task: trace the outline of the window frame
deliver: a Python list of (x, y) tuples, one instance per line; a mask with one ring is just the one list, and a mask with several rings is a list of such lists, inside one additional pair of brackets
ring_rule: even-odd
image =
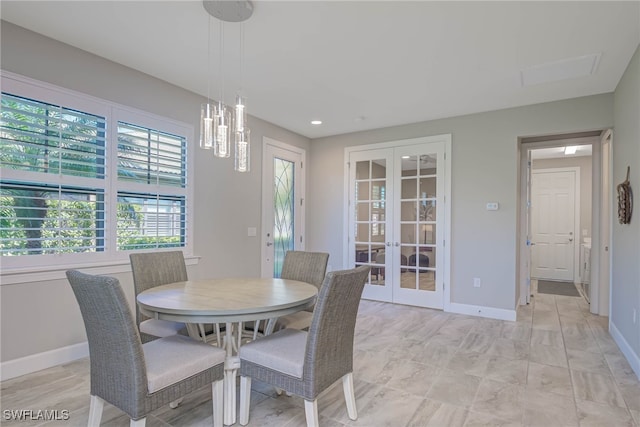
[[(157, 115), (9, 72), (0, 69), (0, 75), (2, 91), (18, 96), (61, 106), (104, 117), (106, 125), (105, 146), (105, 179), (70, 176), (57, 176), (56, 181), (62, 185), (73, 187), (88, 187), (104, 189), (105, 201), (105, 251), (86, 253), (70, 253), (41, 255), (1, 256), (0, 284), (20, 283), (48, 277), (47, 272), (53, 272), (54, 277), (63, 278), (65, 270), (72, 268), (98, 268), (100, 274), (123, 271), (129, 271), (129, 254), (140, 250), (116, 250), (116, 228), (117, 200), (119, 192), (132, 192), (144, 194), (169, 194), (173, 196), (184, 196), (186, 213), (185, 245), (163, 249), (148, 249), (153, 251), (172, 250), (182, 250), (191, 265), (198, 257), (193, 257), (194, 195), (194, 129), (193, 125)], [(117, 180), (118, 121), (184, 137), (186, 141), (186, 182), (184, 187), (164, 187), (160, 185), (145, 185)], [(10, 169), (2, 169), (2, 179), (18, 182), (47, 182), (40, 173)]]

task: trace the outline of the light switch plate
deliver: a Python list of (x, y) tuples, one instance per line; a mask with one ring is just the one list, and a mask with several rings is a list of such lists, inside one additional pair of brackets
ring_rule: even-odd
[(257, 228), (255, 227), (248, 227), (247, 232), (247, 236), (249, 237), (253, 237), (257, 236)]

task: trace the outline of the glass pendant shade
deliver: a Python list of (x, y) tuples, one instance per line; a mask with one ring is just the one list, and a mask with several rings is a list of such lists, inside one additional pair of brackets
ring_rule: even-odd
[(224, 158), (230, 157), (230, 145), (231, 123), (231, 114), (228, 108), (224, 104), (220, 102), (217, 107), (217, 120), (214, 129), (214, 156)]
[(236, 95), (235, 116), (235, 132), (241, 132), (244, 130), (247, 123), (246, 110), (246, 99), (240, 95)]
[(201, 107), (200, 134), (200, 147), (204, 149), (212, 149), (214, 145), (214, 123), (216, 119), (215, 116), (215, 105), (208, 103), (204, 103)]
[(250, 172), (250, 129), (245, 127), (243, 131), (235, 131), (235, 160), (234, 169), (239, 172)]

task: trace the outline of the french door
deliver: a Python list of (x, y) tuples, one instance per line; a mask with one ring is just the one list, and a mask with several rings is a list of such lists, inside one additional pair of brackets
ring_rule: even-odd
[(304, 250), (304, 175), (302, 171), (305, 153), (303, 149), (266, 138), (263, 145), (263, 180), (262, 215), (262, 260), (261, 277), (280, 277), (285, 253), (289, 250)]
[(445, 194), (448, 190), (448, 177), (445, 156), (449, 146), (447, 140), (369, 149), (354, 150), (348, 153), (349, 176), (348, 243), (349, 265), (371, 265), (371, 273), (363, 294), (363, 298), (435, 308), (443, 308), (445, 274), (448, 268), (445, 264), (445, 233), (449, 219), (449, 211), (445, 203)]

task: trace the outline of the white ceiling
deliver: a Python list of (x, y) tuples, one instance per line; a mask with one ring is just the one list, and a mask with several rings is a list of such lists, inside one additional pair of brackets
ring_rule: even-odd
[[(248, 100), (248, 113), (301, 134), (313, 138), (602, 93), (613, 92), (640, 40), (640, 2), (516, 2), (284, 1), (256, 1), (252, 18), (244, 23), (244, 68), (240, 79), (240, 24), (225, 23), (224, 32), (225, 101), (231, 103), (240, 84)], [(212, 42), (208, 56), (207, 37), (209, 16), (199, 1), (0, 1), (2, 19), (146, 73), (207, 97), (209, 79), (211, 98), (219, 98), (219, 21), (212, 17)], [(522, 87), (521, 71), (527, 69), (538, 71), (541, 64), (563, 65), (567, 59), (600, 54), (593, 75)], [(324, 121), (321, 126), (310, 125), (312, 118)], [(557, 67), (549, 73), (563, 74)]]

